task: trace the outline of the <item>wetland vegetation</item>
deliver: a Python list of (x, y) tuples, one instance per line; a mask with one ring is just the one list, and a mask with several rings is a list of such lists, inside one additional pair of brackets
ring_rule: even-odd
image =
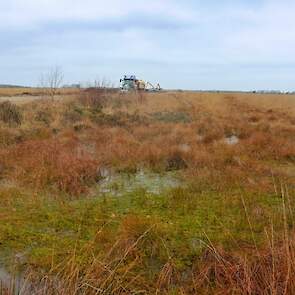
[(24, 294), (167, 294), (294, 294), (295, 256), (294, 234), (295, 170), (295, 97), (290, 95), (276, 95), (176, 92), (146, 93), (119, 93), (102, 89), (90, 89), (58, 93), (56, 100), (44, 98), (15, 100), (20, 94), (9, 93), (14, 99), (10, 102), (7, 93), (0, 103), (0, 263), (0, 278), (4, 295), (15, 291), (7, 282), (16, 269), (22, 283), (18, 289)]

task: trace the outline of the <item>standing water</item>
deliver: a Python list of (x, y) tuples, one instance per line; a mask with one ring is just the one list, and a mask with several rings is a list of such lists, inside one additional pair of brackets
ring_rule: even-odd
[(234, 145), (239, 143), (239, 139), (236, 135), (232, 135), (230, 136), (225, 138), (225, 142), (229, 145)]
[(29, 294), (22, 291), (25, 283), (24, 278), (22, 273), (16, 271), (15, 274), (11, 274), (5, 267), (1, 266), (0, 267), (0, 294), (18, 295), (23, 294)]
[(143, 170), (139, 170), (136, 174), (119, 173), (115, 174), (111, 173), (104, 173), (107, 175), (104, 179), (99, 182), (98, 187), (98, 192), (105, 194), (111, 194), (117, 196), (125, 195), (124, 193), (132, 192), (140, 189), (144, 189), (147, 193), (159, 194), (165, 190), (178, 187), (182, 185), (182, 183), (175, 173), (171, 172), (167, 172), (162, 174), (151, 172)]

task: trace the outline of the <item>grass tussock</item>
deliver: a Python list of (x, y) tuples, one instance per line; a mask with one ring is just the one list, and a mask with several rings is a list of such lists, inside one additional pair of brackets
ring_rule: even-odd
[(238, 294), (293, 294), (295, 291), (295, 286), (292, 277), (294, 277), (294, 251), (295, 249), (293, 240), (273, 245), (270, 239), (270, 246), (252, 255), (252, 257), (246, 257), (242, 255), (235, 255), (214, 249), (208, 250), (204, 255), (194, 274), (194, 286), (195, 292), (200, 289), (204, 295), (213, 292), (219, 294), (231, 294), (235, 292)]
[(22, 121), (22, 115), (20, 110), (19, 107), (9, 101), (3, 101), (5, 102), (0, 102), (0, 121), (1, 121), (9, 125), (20, 125)]
[(87, 187), (92, 184), (97, 180), (98, 162), (94, 159), (77, 143), (73, 142), (62, 143), (49, 140), (39, 141), (27, 141), (20, 144), (8, 152), (5, 156), (5, 164), (8, 168), (7, 173), (7, 177), (22, 184), (39, 190), (45, 188), (54, 187), (63, 192), (73, 195), (78, 195), (87, 191)]

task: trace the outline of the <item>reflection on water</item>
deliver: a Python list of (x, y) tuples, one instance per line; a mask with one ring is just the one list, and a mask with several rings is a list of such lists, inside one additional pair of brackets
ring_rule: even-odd
[(238, 143), (239, 143), (239, 139), (236, 135), (232, 135), (230, 136), (225, 138), (225, 142), (230, 145), (234, 145)]
[[(149, 193), (158, 194), (168, 189), (175, 188), (183, 186), (183, 182), (175, 172), (157, 173), (141, 170), (134, 174), (120, 173), (115, 173), (110, 169), (104, 167), (99, 169), (98, 173), (102, 179), (98, 184), (97, 188), (100, 194), (110, 194), (116, 196), (121, 196), (127, 193), (142, 189)], [(15, 267), (13, 272), (12, 272), (0, 264), (0, 294), (18, 295), (39, 294), (33, 290), (36, 287), (42, 287), (42, 284), (33, 287), (25, 278), (24, 272), (18, 267)], [(16, 265), (22, 265), (21, 258), (24, 256), (19, 254), (16, 258)], [(58, 280), (56, 280), (55, 285), (59, 284)]]
[(17, 271), (13, 274), (9, 272), (8, 271), (5, 267), (1, 266), (0, 267), (0, 294), (18, 295), (23, 294), (28, 294), (30, 293), (26, 293), (23, 287), (25, 282), (24, 278), (22, 273)]
[(127, 192), (131, 192), (135, 191), (139, 189), (144, 189), (147, 193), (159, 194), (165, 190), (178, 187), (182, 185), (182, 181), (180, 179), (175, 173), (171, 172), (164, 173), (162, 174), (150, 172), (144, 170), (140, 170), (134, 174), (121, 173), (115, 174), (110, 172), (106, 173), (105, 167), (104, 172), (105, 177), (99, 182), (98, 186), (98, 190), (100, 193), (109, 194), (120, 196)]

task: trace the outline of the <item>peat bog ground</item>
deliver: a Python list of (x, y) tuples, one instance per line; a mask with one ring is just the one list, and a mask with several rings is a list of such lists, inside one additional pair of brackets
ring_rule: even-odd
[(0, 277), (2, 294), (91, 294), (295, 294), (295, 250), (294, 220), (295, 212), (295, 96), (234, 93), (196, 93), (190, 92), (122, 93), (100, 89), (73, 90), (61, 92), (52, 100), (35, 90), (27, 89), (0, 93)]

